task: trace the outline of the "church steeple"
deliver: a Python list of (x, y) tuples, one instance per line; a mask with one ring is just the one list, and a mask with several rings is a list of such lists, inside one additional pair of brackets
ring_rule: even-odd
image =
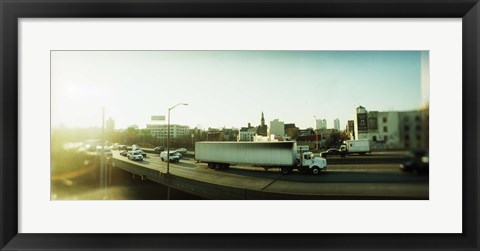
[(257, 127), (257, 134), (261, 136), (267, 136), (268, 128), (266, 124), (265, 126), (265, 120), (263, 111), (262, 110), (261, 121), (261, 125)]

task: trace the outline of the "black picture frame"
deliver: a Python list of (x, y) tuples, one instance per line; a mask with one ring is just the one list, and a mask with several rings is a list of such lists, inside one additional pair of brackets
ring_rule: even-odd
[[(357, 0), (224, 0), (146, 0), (142, 1), (126, 0), (113, 1), (69, 0), (60, 1), (56, 0), (0, 0), (1, 33), (0, 138), (0, 246), (2, 250), (24, 250), (28, 249), (49, 250), (118, 250), (308, 250), (480, 250), (479, 225), (479, 167), (478, 163), (479, 99), (479, 62), (480, 6), (477, 0), (412, 0), (408, 1), (392, 0), (361, 1)], [(18, 27), (17, 22), (19, 18), (67, 18), (82, 17), (97, 18), (201, 17), (215, 17), (238, 18), (247, 17), (270, 18), (282, 17), (293, 18), (323, 18), (327, 17), (348, 18), (462, 18), (463, 60), (462, 106), (463, 124), (462, 136), (463, 140), (463, 199), (463, 234), (26, 234), (18, 233), (18, 125)]]

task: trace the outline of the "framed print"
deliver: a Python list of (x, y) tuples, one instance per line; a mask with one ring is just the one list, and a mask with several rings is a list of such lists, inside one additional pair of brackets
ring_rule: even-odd
[(273, 249), (351, 250), (370, 249), (401, 250), (479, 250), (478, 210), (478, 119), (479, 1), (418, 0), (409, 2), (383, 1), (223, 1), (39, 1), (2, 1), (1, 132), (1, 217), (0, 242), (2, 250), (45, 249), (146, 249), (169, 250), (192, 249), (252, 250)]

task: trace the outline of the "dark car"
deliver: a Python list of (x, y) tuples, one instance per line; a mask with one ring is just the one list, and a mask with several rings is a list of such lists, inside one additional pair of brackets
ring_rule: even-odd
[(341, 151), (335, 148), (331, 148), (327, 150), (320, 153), (320, 156), (324, 158), (326, 158), (332, 156), (338, 156), (345, 157), (345, 152), (343, 151)]
[(155, 153), (156, 152), (161, 152), (165, 150), (165, 147), (161, 146), (158, 146), (153, 149)]
[(429, 153), (426, 151), (413, 151), (408, 154), (409, 158), (408, 160), (401, 164), (400, 163), (400, 168), (401, 170), (406, 172), (410, 172), (414, 174), (428, 174), (429, 172)]

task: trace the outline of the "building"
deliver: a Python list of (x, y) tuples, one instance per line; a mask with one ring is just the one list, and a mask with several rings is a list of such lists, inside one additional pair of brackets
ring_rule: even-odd
[(238, 141), (253, 141), (255, 136), (257, 132), (257, 130), (254, 126), (253, 128), (249, 122), (248, 125), (249, 126), (240, 128), (238, 133), (237, 140)]
[(336, 130), (340, 130), (340, 121), (338, 118), (334, 120), (334, 129)]
[(316, 128), (314, 129), (326, 129), (327, 127), (327, 123), (326, 119), (317, 119), (316, 122)]
[(107, 133), (112, 132), (115, 130), (115, 122), (112, 118), (108, 118), (110, 119), (106, 120), (106, 123), (105, 128)]
[(355, 135), (354, 131), (355, 125), (354, 120), (348, 120), (347, 123), (345, 130), (347, 134), (348, 134), (350, 139), (355, 139)]
[(267, 136), (268, 134), (268, 127), (265, 123), (264, 114), (263, 111), (261, 117), (261, 122), (260, 126), (257, 127), (257, 129), (256, 133), (261, 136)]
[(428, 133), (425, 133), (425, 129), (428, 127), (423, 118), (424, 114), (420, 111), (411, 111), (407, 112), (403, 112), (399, 114), (400, 138), (402, 143), (405, 148), (420, 149), (428, 149)]
[(274, 120), (270, 122), (270, 128), (269, 135), (282, 136), (286, 135), (285, 134), (285, 125), (283, 121), (279, 121), (279, 119), (274, 119)]
[(294, 122), (289, 124), (284, 124), (285, 135), (290, 139), (296, 139), (299, 133), (299, 128), (295, 126)]
[(219, 129), (213, 128), (208, 128), (207, 132), (207, 141), (221, 141), (223, 140), (223, 136), (221, 131)]
[(235, 128), (224, 128), (221, 130), (222, 136), (222, 141), (236, 141), (239, 133), (239, 130)]
[(428, 149), (428, 109), (422, 109), (410, 111), (390, 111), (384, 112), (372, 111), (368, 112), (365, 108), (360, 106), (356, 109), (355, 134), (355, 139), (369, 139), (371, 144), (371, 149)]
[[(168, 126), (167, 124), (147, 124), (147, 128), (146, 129), (150, 130), (151, 135), (158, 138), (165, 139), (167, 138)], [(170, 136), (171, 138), (175, 138), (187, 136), (190, 136), (190, 131), (189, 127), (184, 125), (170, 124)]]

